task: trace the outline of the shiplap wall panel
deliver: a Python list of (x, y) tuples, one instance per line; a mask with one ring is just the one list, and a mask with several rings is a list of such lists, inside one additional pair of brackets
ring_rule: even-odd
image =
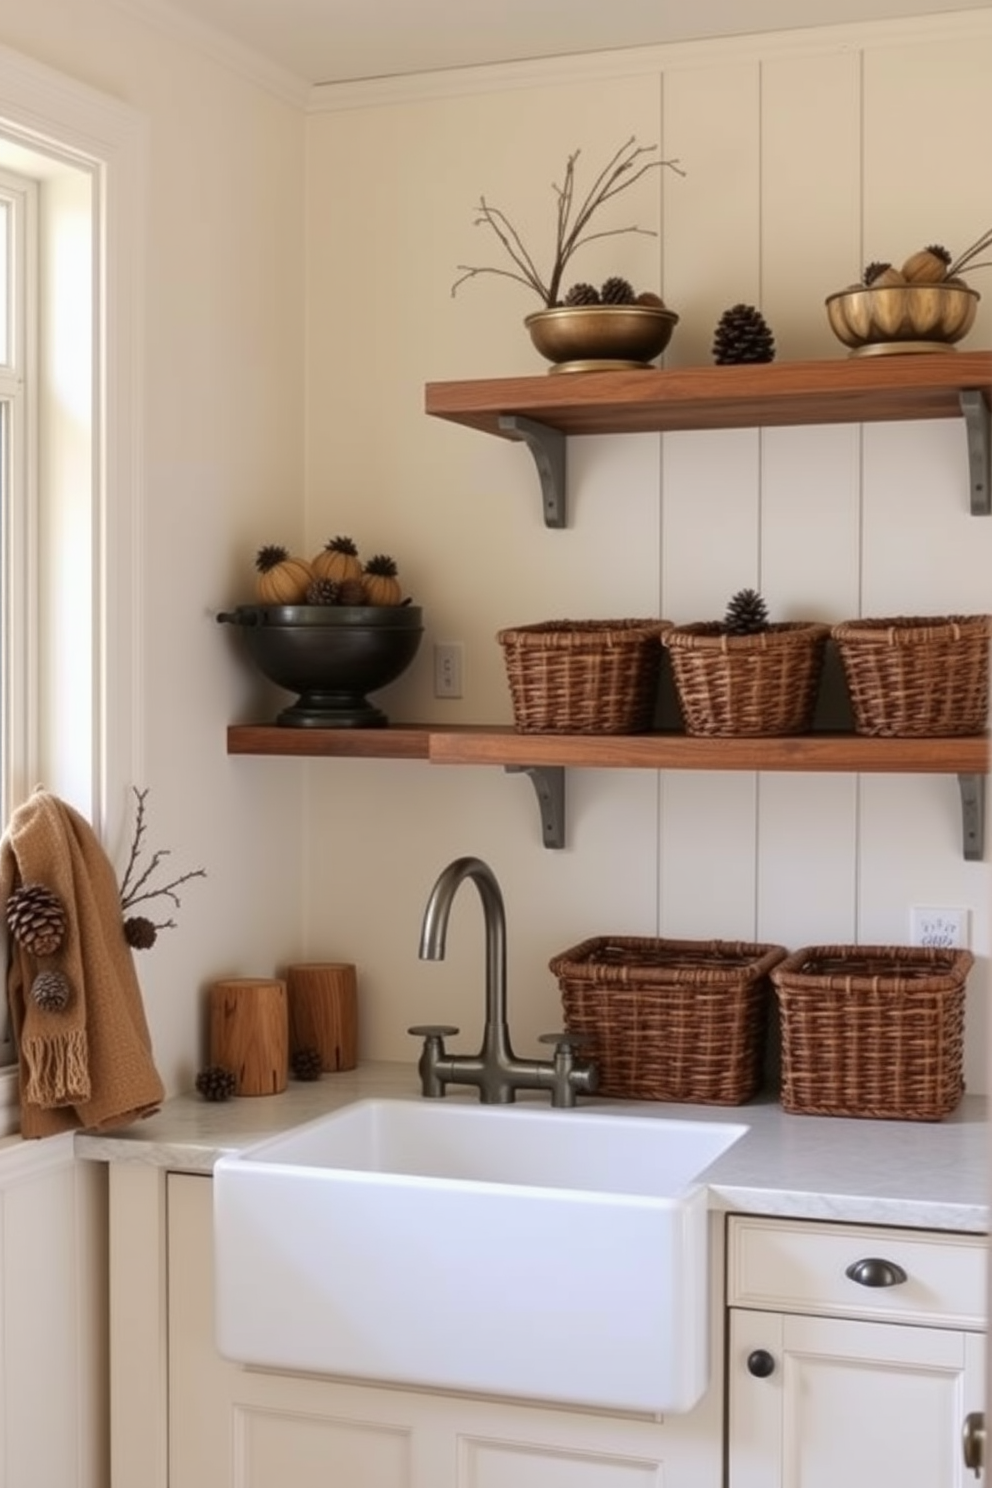
[(750, 60), (702, 68), (673, 69), (665, 75), (663, 102), (665, 151), (679, 159), (687, 174), (683, 180), (667, 184), (664, 227), (665, 299), (681, 316), (665, 365), (710, 364), (713, 332), (723, 310), (739, 301), (755, 302), (760, 288), (760, 70), (757, 62)]
[[(899, 257), (936, 238), (956, 249), (992, 223), (986, 153), (992, 26), (975, 16), (715, 43), (658, 53), (655, 73), (632, 55), (630, 77), (550, 79), (486, 93), (377, 105), (311, 120), (309, 521), (320, 541), (327, 523), (395, 551), (429, 617), (424, 656), (394, 690), (404, 715), (472, 722), (507, 718), (506, 682), (492, 637), (497, 626), (569, 613), (578, 617), (656, 609), (672, 620), (718, 618), (734, 589), (758, 583), (775, 610), (836, 620), (875, 609), (986, 609), (992, 523), (969, 517), (963, 428), (957, 423), (693, 433), (570, 443), (572, 523), (564, 534), (542, 529), (534, 471), (525, 450), (421, 417), (423, 381), (542, 372), (519, 324), (529, 305), (522, 291), (490, 277), (448, 294), (456, 263), (495, 259), (470, 214), (481, 189), (512, 211), (525, 234), (546, 230), (549, 181), (571, 148), (591, 159), (632, 133), (684, 164), (684, 179), (664, 171), (617, 216), (663, 233), (603, 240), (575, 263), (577, 279), (615, 271), (658, 286), (681, 318), (665, 360), (668, 367), (708, 364), (718, 315), (738, 300), (763, 305), (782, 358), (847, 355), (826, 329), (824, 296), (857, 278), (867, 257)], [(872, 777), (569, 771), (566, 852), (542, 851), (531, 784), (491, 769), (439, 770), (356, 764), (313, 769), (311, 941), (305, 953), (366, 959), (368, 991), (362, 1051), (372, 1057), (405, 1057), (407, 1021), (445, 1015), (467, 1028), (480, 1009), (478, 906), (459, 910), (472, 925), (451, 935), (456, 978), (416, 962), (411, 947), (432, 876), (458, 851), (490, 859), (508, 894), (513, 1021), (527, 1035), (556, 1021), (557, 999), (542, 970), (553, 951), (597, 932), (797, 939), (906, 938), (911, 902), (968, 904), (979, 978), (970, 997), (970, 1089), (984, 1089), (989, 865), (963, 863), (955, 777)], [(441, 636), (466, 641), (465, 700), (446, 706), (431, 697), (429, 645)], [(992, 272), (974, 277), (984, 295), (971, 347), (992, 341)], [(382, 935), (382, 899), (404, 935)]]
[(856, 936), (856, 883), (851, 871), (857, 844), (857, 788), (854, 776), (781, 773), (759, 776), (758, 884), (756, 934), (760, 940), (783, 944), (792, 950), (809, 943), (851, 942)]
[[(956, 254), (992, 225), (992, 177), (989, 170), (989, 79), (992, 75), (992, 38), (971, 36), (960, 39), (935, 39), (926, 45), (894, 43), (867, 48), (864, 61), (864, 256), (899, 263), (918, 248), (937, 242)], [(969, 282), (983, 294), (970, 344), (988, 346), (992, 332), (992, 272), (979, 270)]]
[(662, 777), (661, 864), (661, 933), (670, 937), (750, 939), (754, 936), (756, 895), (755, 837), (757, 777), (749, 772), (668, 772)]
[(787, 360), (837, 355), (838, 344), (829, 327), (823, 303), (825, 296), (858, 276), (860, 249), (860, 58), (856, 50), (848, 48), (817, 55), (765, 59), (761, 68), (761, 307), (775, 335), (777, 358)]

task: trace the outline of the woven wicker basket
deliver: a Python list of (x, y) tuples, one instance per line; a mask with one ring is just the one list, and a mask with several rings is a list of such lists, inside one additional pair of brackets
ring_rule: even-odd
[(969, 951), (912, 947), (818, 946), (797, 950), (771, 971), (781, 1016), (782, 1064), (781, 1104), (786, 1111), (811, 1114), (930, 1121), (942, 1119), (957, 1107), (964, 1091), (962, 1071), (965, 985), (974, 958)]
[(767, 1015), (771, 998), (770, 969), (787, 954), (783, 947), (736, 942), (617, 937), (591, 938), (553, 958), (549, 966), (560, 982), (566, 1030), (589, 1036), (582, 1053), (598, 1063), (600, 1093), (609, 1096), (671, 1102), (734, 1105), (748, 1101), (761, 1088)]
[(988, 723), (989, 693), (989, 639), (992, 634), (992, 615), (899, 617), (847, 621), (831, 631), (843, 663), (857, 734), (877, 736), (942, 736), (984, 733)]
[(521, 732), (624, 734), (650, 731), (654, 722), (661, 658), (660, 639), (670, 622), (650, 619), (625, 619), (621, 620), (553, 621), (498, 631), (497, 639), (503, 648), (516, 728)]
[(811, 727), (829, 627), (813, 623), (780, 623), (752, 636), (726, 635), (720, 622), (702, 622), (668, 628), (663, 639), (670, 653), (673, 676), (687, 732), (693, 735), (726, 736), (768, 736), (806, 733)]

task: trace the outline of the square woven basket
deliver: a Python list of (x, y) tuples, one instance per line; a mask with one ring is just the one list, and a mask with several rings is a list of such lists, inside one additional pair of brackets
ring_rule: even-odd
[(895, 617), (847, 621), (834, 627), (831, 632), (843, 665), (857, 734), (872, 736), (922, 737), (981, 734), (987, 728), (989, 707), (989, 643), (992, 632), (992, 615)]
[(651, 619), (624, 619), (618, 620), (552, 621), (498, 631), (497, 639), (503, 648), (516, 728), (519, 732), (622, 734), (647, 732), (653, 727), (662, 654), (660, 641), (670, 622)]
[(767, 1014), (771, 998), (770, 969), (787, 955), (783, 947), (716, 940), (671, 940), (637, 937), (596, 937), (585, 941), (551, 959), (550, 970), (559, 979), (566, 1030), (588, 1036), (581, 1053), (597, 1062), (600, 1093), (608, 1096), (670, 1102), (735, 1105), (748, 1101), (762, 1086)]
[(790, 955), (771, 970), (781, 1018), (782, 1106), (788, 1112), (887, 1119), (936, 1121), (953, 1112), (965, 1091), (962, 1072), (966, 978), (975, 958), (966, 950), (851, 945), (806, 947)]
[(668, 628), (663, 639), (671, 658), (672, 671), (687, 734), (707, 736), (780, 736), (809, 732), (814, 714), (830, 626), (813, 623), (791, 622), (774, 624), (761, 633), (739, 636), (726, 634), (720, 622), (701, 622)]

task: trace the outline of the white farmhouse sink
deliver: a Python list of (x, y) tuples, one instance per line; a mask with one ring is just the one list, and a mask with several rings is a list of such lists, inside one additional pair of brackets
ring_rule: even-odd
[(499, 1107), (417, 1100), (364, 1100), (217, 1162), (214, 1172), (217, 1343), (222, 1355), (242, 1363), (383, 1382), (649, 1413), (688, 1411), (708, 1384), (708, 1230), (706, 1196), (697, 1176), (748, 1129), (728, 1123), (607, 1114), (593, 1108)]

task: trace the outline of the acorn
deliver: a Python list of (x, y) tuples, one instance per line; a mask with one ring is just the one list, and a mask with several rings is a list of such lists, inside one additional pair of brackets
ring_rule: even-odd
[(647, 291), (638, 294), (635, 300), (635, 304), (662, 309), (666, 307), (661, 296), (653, 292)]
[(908, 283), (943, 283), (947, 277), (947, 270), (952, 261), (951, 254), (942, 245), (933, 244), (910, 256), (902, 266), (902, 274)]

